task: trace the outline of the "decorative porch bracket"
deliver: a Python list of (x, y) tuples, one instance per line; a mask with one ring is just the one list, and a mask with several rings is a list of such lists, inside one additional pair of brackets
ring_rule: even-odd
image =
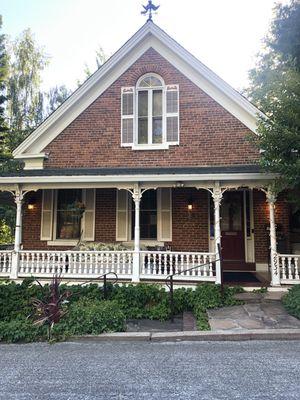
[(280, 274), (277, 257), (277, 240), (276, 235), (275, 212), (275, 204), (277, 199), (277, 195), (275, 191), (270, 187), (267, 190), (261, 189), (266, 195), (266, 200), (269, 205), (270, 232), (270, 251), (271, 273), (271, 286), (280, 286)]

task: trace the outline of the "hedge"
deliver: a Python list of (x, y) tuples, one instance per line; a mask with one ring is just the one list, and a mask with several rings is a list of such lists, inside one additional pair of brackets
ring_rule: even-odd
[(297, 318), (300, 319), (300, 285), (296, 285), (289, 289), (287, 294), (283, 297), (282, 301), (284, 306), (288, 312), (288, 313)]

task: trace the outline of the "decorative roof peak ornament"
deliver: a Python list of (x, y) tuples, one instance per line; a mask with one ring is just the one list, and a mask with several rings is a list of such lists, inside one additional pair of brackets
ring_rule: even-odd
[(155, 6), (152, 2), (152, 0), (148, 0), (148, 2), (147, 6), (144, 6), (143, 4), (144, 11), (141, 12), (141, 14), (146, 15), (148, 12), (148, 20), (146, 21), (152, 21), (152, 11), (157, 11), (157, 9), (161, 6)]

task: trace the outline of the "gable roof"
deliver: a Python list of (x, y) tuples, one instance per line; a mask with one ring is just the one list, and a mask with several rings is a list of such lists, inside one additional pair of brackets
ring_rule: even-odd
[(256, 132), (257, 119), (258, 115), (264, 116), (259, 110), (244, 97), (208, 68), (167, 34), (152, 21), (148, 21), (102, 66), (83, 84), (53, 113), (24, 140), (13, 152), (14, 157), (22, 159), (44, 157), (43, 149), (50, 143), (79, 115), (91, 104), (111, 85), (137, 60), (150, 48), (154, 49), (194, 83), (239, 120), (252, 131)]

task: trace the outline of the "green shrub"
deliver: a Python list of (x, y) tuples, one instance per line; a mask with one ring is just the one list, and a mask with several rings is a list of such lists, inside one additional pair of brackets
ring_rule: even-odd
[(8, 283), (4, 282), (0, 283), (0, 321), (8, 321), (22, 317), (25, 318), (32, 312), (32, 307), (31, 302), (32, 298), (42, 298), (48, 287), (46, 286), (42, 288), (37, 285), (32, 285), (33, 279), (26, 279), (20, 284), (16, 284), (13, 282)]
[(10, 321), (0, 321), (0, 342), (12, 343), (19, 342), (31, 342), (35, 341), (46, 340), (47, 334), (45, 327), (38, 327), (34, 326), (30, 320), (23, 318), (19, 319), (15, 319)]
[(77, 302), (70, 305), (68, 313), (64, 319), (53, 328), (55, 328), (53, 332), (54, 336), (62, 332), (66, 335), (100, 334), (106, 332), (125, 331), (125, 316), (116, 302), (112, 301), (107, 301), (91, 300), (87, 298), (82, 298)]
[(132, 285), (122, 286), (116, 285), (112, 291), (109, 298), (117, 302), (127, 318), (150, 318), (151, 313), (151, 309), (158, 306), (168, 295), (164, 289), (157, 285), (152, 285), (142, 283), (137, 285)]
[(14, 240), (11, 229), (6, 223), (4, 220), (0, 220), (0, 244), (9, 244), (13, 243)]
[(294, 316), (299, 319), (300, 319), (300, 285), (296, 285), (289, 289), (287, 294), (283, 297), (282, 301), (284, 306), (288, 312), (290, 314)]
[[(53, 329), (53, 336), (57, 338), (64, 338), (70, 335), (93, 334), (109, 331), (123, 331), (125, 327), (125, 318), (146, 318), (164, 321), (170, 318), (169, 292), (158, 285), (140, 283), (136, 285), (108, 285), (108, 300), (104, 301), (103, 294), (103, 288), (96, 284), (67, 286), (72, 295), (68, 300), (68, 313)], [(42, 299), (49, 290), (47, 285), (42, 288), (38, 285), (33, 285), (33, 279), (25, 279), (21, 285), (9, 282), (0, 282), (0, 341), (31, 341), (44, 339), (46, 328), (39, 329), (31, 325), (32, 321), (27, 320), (28, 315), (32, 314), (32, 298)], [(206, 310), (212, 308), (240, 304), (232, 295), (243, 290), (238, 287), (230, 288), (225, 286), (222, 295), (220, 286), (209, 283), (198, 284), (195, 290), (182, 288), (174, 289), (174, 313), (179, 314), (185, 311), (192, 311), (197, 319), (198, 329), (205, 330), (209, 328)], [(65, 289), (63, 284), (61, 290)]]
[(195, 317), (197, 322), (197, 328), (202, 331), (209, 330), (210, 330), (210, 328), (208, 316), (205, 308), (201, 305), (196, 305), (193, 311)]

